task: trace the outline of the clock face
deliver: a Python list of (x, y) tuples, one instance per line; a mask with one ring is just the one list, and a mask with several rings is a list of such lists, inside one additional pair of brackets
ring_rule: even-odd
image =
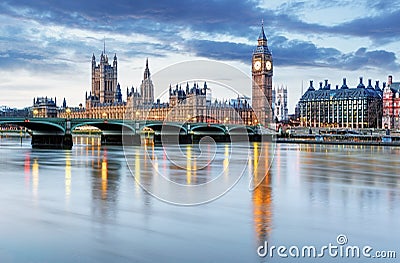
[(256, 70), (260, 70), (261, 68), (261, 61), (258, 61), (258, 60), (254, 62), (254, 69)]
[(272, 69), (272, 65), (271, 61), (267, 61), (266, 64), (266, 68), (267, 70), (271, 70)]

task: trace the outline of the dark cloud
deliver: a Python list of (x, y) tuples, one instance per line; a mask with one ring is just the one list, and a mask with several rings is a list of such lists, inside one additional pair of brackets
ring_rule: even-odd
[(38, 54), (21, 52), (17, 51), (10, 51), (6, 52), (2, 51), (1, 53), (0, 51), (0, 68), (16, 69), (16, 68), (20, 67), (24, 64), (30, 64), (31, 61), (42, 61), (46, 58)]
[(398, 26), (400, 23), (400, 10), (395, 10), (397, 11), (386, 13), (388, 14), (376, 16), (360, 18), (355, 20), (338, 25), (328, 30), (330, 32), (340, 34), (356, 36), (367, 37), (379, 42), (386, 41), (398, 41), (400, 34), (400, 27)]
[[(161, 57), (164, 52), (192, 52), (200, 56), (224, 60), (236, 60), (249, 63), (254, 46), (221, 41), (215, 41), (192, 39), (183, 39), (180, 33), (186, 30), (198, 31), (208, 34), (211, 38), (217, 34), (225, 34), (234, 37), (242, 37), (253, 40), (258, 36), (259, 29), (257, 25), (263, 17), (266, 26), (276, 65), (289, 66), (293, 65), (354, 69), (369, 67), (398, 68), (396, 54), (382, 50), (370, 51), (362, 49), (354, 53), (344, 54), (336, 48), (317, 47), (314, 43), (295, 39), (291, 40), (275, 34), (276, 30), (292, 33), (303, 33), (309, 35), (322, 35), (326, 34), (367, 37), (376, 41), (393, 41), (400, 37), (400, 12), (397, 1), (392, 2), (392, 6), (383, 0), (367, 0), (373, 10), (373, 14), (334, 26), (327, 26), (305, 22), (297, 15), (299, 10), (354, 4), (351, 0), (332, 0), (327, 3), (320, 1), (292, 1), (284, 4), (276, 10), (268, 10), (260, 8), (257, 1), (233, 1), (225, 0), (203, 1), (192, 0), (182, 1), (175, 0), (171, 1), (158, 0), (142, 1), (121, 0), (112, 2), (103, 0), (74, 1), (26, 0), (16, 0), (0, 3), (0, 14), (17, 18), (22, 17), (28, 21), (33, 20), (45, 25), (58, 25), (104, 33), (107, 38), (108, 46), (119, 46), (123, 51), (113, 50), (120, 56), (149, 56), (157, 54)], [(45, 47), (39, 47), (33, 52), (35, 45), (23, 36), (24, 32), (14, 26), (2, 31), (6, 36), (0, 37), (0, 41), (6, 42), (8, 37), (10, 51), (3, 53), (1, 67), (13, 65), (24, 67), (24, 62), (30, 60), (34, 65), (44, 58), (67, 59), (58, 52), (66, 47), (74, 52), (75, 59), (79, 57), (87, 61), (93, 52), (101, 50), (101, 45), (82, 43), (72, 39), (54, 39), (47, 37)], [(142, 34), (158, 39), (160, 43), (139, 43), (136, 38), (131, 46), (114, 38), (112, 34), (124, 34), (128, 36), (133, 33)], [(14, 47), (12, 43), (26, 43), (25, 49)], [(182, 50), (178, 50), (175, 44), (182, 45)], [(60, 63), (60, 68), (65, 67), (64, 63)], [(60, 61), (71, 65), (69, 61)]]
[[(337, 68), (349, 70), (356, 70), (366, 68), (380, 67), (386, 69), (399, 69), (396, 56), (393, 52), (389, 52), (382, 50), (369, 51), (365, 48), (361, 48), (354, 52), (345, 54), (334, 48), (321, 48), (314, 45), (313, 43), (296, 40), (289, 40), (285, 37), (279, 36), (270, 40), (275, 65), (282, 66), (293, 66), (331, 68)], [(225, 42), (206, 41), (191, 41), (187, 46), (191, 48), (188, 51), (200, 56), (221, 60), (234, 60), (249, 63), (251, 60), (251, 54), (255, 47), (250, 45)]]
[[(130, 30), (128, 23), (138, 31), (152, 33), (153, 28), (155, 34), (158, 32), (162, 33), (163, 29), (156, 23), (162, 23), (168, 26), (181, 27), (191, 27), (196, 30), (203, 30), (220, 32), (224, 30), (231, 32), (243, 32), (243, 29), (260, 22), (262, 14), (255, 1), (239, 1), (233, 2), (228, 0), (200, 1), (193, 0), (181, 1), (176, 0), (172, 1), (153, 0), (147, 1), (138, 1), (122, 0), (111, 3), (108, 1), (91, 0), (85, 1), (58, 1), (55, 5), (55, 1), (45, 0), (32, 1), (16, 0), (4, 6), (3, 11), (14, 15), (24, 15), (52, 23), (58, 23), (82, 28), (111, 30)], [(124, 27), (120, 27), (120, 22), (128, 21)], [(20, 12), (22, 8), (27, 8), (28, 11)], [(267, 15), (266, 19), (271, 20), (271, 15)]]
[(344, 68), (352, 70), (356, 70), (360, 68), (360, 66), (365, 67), (375, 68), (375, 67), (387, 69), (399, 69), (399, 64), (396, 63), (396, 55), (392, 52), (388, 52), (383, 50), (379, 50), (369, 51), (365, 48), (359, 48), (356, 52), (349, 54), (342, 55), (339, 62), (341, 62)]
[(189, 41), (185, 44), (188, 48), (187, 52), (193, 53), (199, 56), (212, 58), (218, 60), (234, 60), (241, 61), (245, 63), (251, 63), (251, 55), (254, 47), (247, 45), (228, 42), (219, 42), (204, 40), (195, 40), (193, 41)]
[[(306, 10), (347, 5), (352, 5), (356, 6), (357, 2), (346, 0), (333, 0), (328, 2), (318, 1), (292, 1), (284, 4), (275, 10), (268, 10), (260, 8), (257, 1), (240, 1), (220, 0), (202, 1), (192, 0), (180, 1), (176, 0), (170, 1), (159, 0), (141, 1), (119, 0), (112, 3), (104, 0), (70, 1), (62, 1), (38, 0), (34, 1), (16, 0), (3, 4), (0, 13), (17, 16), (23, 16), (45, 22), (65, 25), (71, 27), (84, 28), (98, 31), (127, 33), (132, 32), (143, 33), (156, 36), (165, 39), (169, 39), (183, 28), (189, 28), (210, 33), (228, 33), (234, 36), (243, 36), (251, 39), (255, 33), (255, 27), (263, 17), (268, 31), (273, 32), (277, 29), (289, 32), (315, 34), (338, 34), (354, 36), (365, 36), (375, 40), (386, 39), (386, 41), (398, 38), (400, 27), (395, 26), (400, 22), (400, 13), (398, 1), (367, 0), (367, 5), (371, 7), (371, 13), (355, 20), (334, 26), (326, 26), (303, 21), (299, 15), (299, 10)], [(358, 15), (356, 7), (354, 16)]]
[(348, 0), (314, 1), (292, 1), (284, 4), (275, 10), (268, 10), (260, 8), (257, 1), (241, 1), (219, 0), (203, 1), (191, 0), (181, 1), (175, 0), (169, 1), (159, 0), (141, 1), (121, 0), (111, 3), (105, 0), (65, 1), (38, 0), (34, 1), (20, 0), (3, 3), (0, 13), (31, 18), (51, 23), (61, 24), (73, 27), (112, 32), (133, 32), (144, 33), (166, 37), (171, 36), (171, 32), (176, 33), (183, 27), (188, 27), (197, 30), (212, 33), (221, 33), (226, 32), (232, 35), (251, 38), (256, 33), (248, 29), (259, 23), (262, 17), (265, 21), (266, 27), (272, 32), (276, 29), (300, 33), (323, 34), (339, 34), (357, 36), (366, 36), (374, 40), (398, 38), (400, 27), (396, 27), (400, 20), (399, 1), (367, 0), (367, 5), (372, 9), (370, 13), (361, 18), (335, 26), (325, 26), (313, 23), (307, 23), (298, 16), (299, 10), (311, 10), (320, 8), (335, 7), (346, 5), (354, 5), (355, 17), (358, 17), (356, 2)]

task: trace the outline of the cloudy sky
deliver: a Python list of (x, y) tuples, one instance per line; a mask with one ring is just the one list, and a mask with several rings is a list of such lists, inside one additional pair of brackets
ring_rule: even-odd
[[(340, 83), (343, 77), (348, 77), (348, 85), (355, 86), (359, 78), (386, 81), (387, 75), (392, 74), (395, 80), (400, 79), (399, 68), (400, 44), (400, 0), (342, 0), (320, 1), (316, 0), (232, 1), (225, 0), (205, 1), (188, 0), (182, 1), (149, 0), (143, 1), (118, 0), (114, 1), (92, 0), (78, 1), (14, 0), (0, 2), (0, 87), (1, 91), (0, 104), (16, 107), (30, 106), (34, 96), (57, 97), (60, 103), (64, 96), (71, 107), (84, 101), (85, 91), (91, 89), (90, 63), (93, 52), (99, 58), (105, 38), (107, 54), (117, 53), (119, 64), (118, 79), (122, 87), (139, 85), (142, 77), (145, 60), (149, 58), (151, 72), (155, 73), (172, 64), (184, 61), (200, 59), (214, 60), (229, 64), (250, 76), (251, 58), (263, 19), (270, 49), (274, 58), (274, 85), (287, 85), (289, 93), (289, 112), (293, 112), (304, 82), (304, 91), (312, 78), (316, 83), (328, 78), (333, 86)], [(251, 82), (239, 91), (251, 96)], [(156, 92), (166, 89), (156, 86)]]

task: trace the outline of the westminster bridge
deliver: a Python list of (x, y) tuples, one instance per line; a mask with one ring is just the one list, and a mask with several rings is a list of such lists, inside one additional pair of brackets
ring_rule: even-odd
[(134, 145), (141, 145), (145, 140), (150, 140), (155, 143), (194, 143), (199, 142), (203, 137), (207, 136), (211, 137), (218, 142), (228, 142), (233, 140), (245, 140), (254, 141), (259, 140), (261, 132), (258, 126), (247, 126), (235, 124), (207, 123), (199, 122), (193, 123), (189, 122), (183, 123), (152, 120), (127, 120), (111, 119), (63, 118), (20, 118), (10, 117), (8, 118), (0, 118), (0, 124), (10, 124), (28, 128), (28, 133), (32, 136), (31, 144), (33, 148), (48, 148), (71, 149), (73, 145), (72, 135), (74, 130), (81, 126), (93, 126), (101, 130), (101, 141), (102, 145), (119, 145), (123, 144)]

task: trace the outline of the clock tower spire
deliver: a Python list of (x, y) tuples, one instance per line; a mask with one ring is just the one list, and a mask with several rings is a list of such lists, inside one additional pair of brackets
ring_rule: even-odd
[(256, 115), (257, 121), (260, 124), (264, 126), (268, 126), (268, 124), (272, 124), (273, 120), (272, 109), (271, 107), (272, 103), (272, 88), (273, 66), (273, 61), (271, 52), (269, 50), (267, 43), (267, 39), (264, 30), (264, 24), (262, 21), (261, 31), (258, 38), (258, 43), (256, 48), (253, 53), (252, 58), (252, 107)]

